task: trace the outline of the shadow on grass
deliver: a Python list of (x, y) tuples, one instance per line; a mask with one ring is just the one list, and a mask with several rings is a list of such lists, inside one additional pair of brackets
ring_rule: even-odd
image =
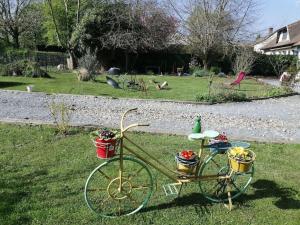
[(14, 87), (15, 86), (25, 85), (27, 83), (17, 82), (5, 82), (1, 81), (0, 84), (0, 88)]
[(194, 206), (195, 210), (199, 215), (202, 214), (209, 213), (208, 205), (209, 207), (213, 204), (206, 199), (204, 197), (201, 193), (191, 193), (191, 194), (176, 198), (172, 201), (170, 202), (157, 205), (150, 206), (142, 209), (140, 212), (157, 211), (174, 207), (174, 208), (190, 206)]
[(284, 187), (280, 187), (278, 184), (273, 181), (264, 179), (260, 179), (253, 183), (252, 186), (255, 190), (254, 194), (247, 195), (243, 195), (239, 198), (236, 200), (239, 202), (245, 202), (249, 200), (253, 200), (267, 198), (276, 198), (274, 205), (279, 208), (282, 209), (300, 209), (300, 200), (296, 200), (294, 196), (298, 196), (299, 192), (291, 188)]
[[(291, 188), (281, 187), (273, 181), (262, 179), (255, 181), (251, 186), (255, 189), (254, 194), (245, 194), (241, 196), (234, 200), (234, 202), (239, 203), (246, 206), (247, 201), (252, 200), (256, 200), (266, 198), (276, 198), (274, 205), (281, 209), (300, 209), (300, 200), (295, 199), (294, 196), (298, 196), (299, 192)], [(183, 196), (175, 199), (171, 202), (150, 206), (145, 208), (141, 210), (141, 212), (156, 211), (169, 208), (173, 208), (190, 206), (194, 206), (197, 214), (202, 215), (209, 212), (209, 207), (213, 204), (208, 200), (200, 193), (191, 193), (193, 194)]]

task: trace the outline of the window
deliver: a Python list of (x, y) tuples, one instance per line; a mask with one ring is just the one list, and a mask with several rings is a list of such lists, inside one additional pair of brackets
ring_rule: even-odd
[(282, 33), (282, 41), (286, 40), (287, 38), (287, 32), (285, 31), (283, 32)]

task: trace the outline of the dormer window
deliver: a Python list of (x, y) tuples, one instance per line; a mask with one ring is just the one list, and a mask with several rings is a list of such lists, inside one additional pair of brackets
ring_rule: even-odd
[(279, 33), (279, 35), (278, 42), (287, 41), (288, 40), (288, 36), (287, 29), (283, 29), (285, 30), (281, 30)]

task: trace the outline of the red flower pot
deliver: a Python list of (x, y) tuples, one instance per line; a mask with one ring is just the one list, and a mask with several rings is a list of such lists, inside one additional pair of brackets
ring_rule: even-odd
[(97, 138), (95, 141), (95, 145), (97, 149), (96, 150), (98, 159), (99, 158), (106, 159), (106, 158), (110, 158), (114, 156), (115, 156), (116, 150), (116, 139), (106, 139), (108, 140)]

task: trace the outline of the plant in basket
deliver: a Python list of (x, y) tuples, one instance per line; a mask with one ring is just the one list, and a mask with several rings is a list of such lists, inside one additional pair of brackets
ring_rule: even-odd
[(177, 170), (181, 172), (183, 172), (187, 174), (192, 174), (199, 160), (196, 154), (196, 153), (191, 150), (184, 150), (179, 153), (176, 154), (175, 159), (177, 163)]
[(113, 157), (116, 153), (116, 149), (118, 145), (119, 133), (116, 131), (112, 131), (107, 129), (107, 128), (103, 128), (105, 129), (95, 131), (90, 134), (91, 137), (93, 142), (97, 149), (97, 157), (100, 158), (104, 159)]
[(242, 147), (232, 147), (228, 152), (228, 156), (230, 165), (233, 170), (237, 172), (247, 172), (251, 167), (255, 159), (255, 153), (250, 150), (246, 149)]
[(221, 143), (227, 143), (228, 141), (228, 139), (224, 131), (221, 135), (220, 133), (216, 138), (210, 140), (210, 144)]

